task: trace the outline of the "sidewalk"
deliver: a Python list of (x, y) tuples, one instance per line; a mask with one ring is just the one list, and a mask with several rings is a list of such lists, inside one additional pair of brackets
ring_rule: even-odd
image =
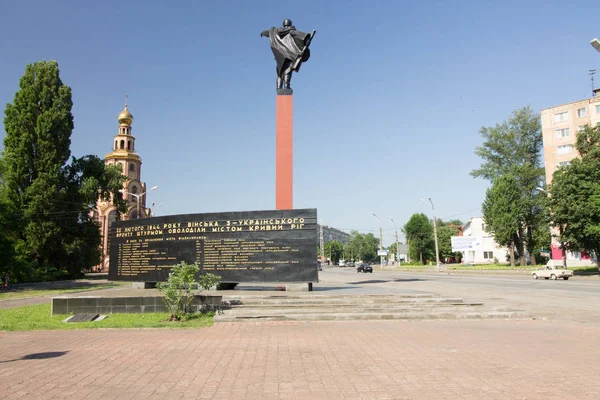
[(328, 323), (270, 322), (238, 324), (226, 323), (203, 329), (171, 330), (166, 329), (0, 332), (0, 389), (5, 399), (61, 398), (74, 399), (449, 399), (599, 399), (600, 389), (596, 372), (600, 367), (600, 360), (594, 344), (600, 333), (600, 327), (547, 321), (481, 321), (342, 322)]

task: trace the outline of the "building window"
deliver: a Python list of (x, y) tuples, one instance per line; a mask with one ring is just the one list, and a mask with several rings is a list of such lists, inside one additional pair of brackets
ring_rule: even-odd
[(568, 112), (561, 112), (563, 113), (559, 113), (555, 114), (554, 118), (555, 122), (559, 122), (566, 121), (568, 118)]
[(131, 141), (127, 141), (127, 150), (130, 151), (131, 149)]
[(577, 109), (577, 117), (580, 118), (585, 117), (586, 115), (586, 109), (584, 108), (579, 108), (581, 109)]
[(557, 151), (558, 154), (568, 154), (572, 152), (572, 147), (574, 147), (570, 144), (566, 145), (562, 145), (558, 146)]
[(482, 225), (482, 231), (485, 232), (485, 224), (482, 223), (481, 227)]
[(567, 166), (571, 164), (571, 161), (562, 161), (558, 163), (559, 168), (560, 167), (564, 167)]
[(565, 137), (569, 136), (569, 128), (562, 128), (564, 129), (559, 129), (555, 130), (557, 139), (558, 138)]
[(484, 251), (483, 254), (484, 259), (493, 259), (493, 252), (491, 251)]
[(124, 140), (121, 140), (120, 143), (120, 149), (124, 149)]
[(131, 163), (129, 165), (129, 171), (131, 172), (135, 172), (135, 164)]
[(118, 141), (115, 141), (115, 144), (114, 149), (117, 150), (118, 148)]
[(596, 114), (600, 114), (600, 105), (596, 105), (595, 108)]
[(582, 132), (584, 130), (585, 126), (586, 125), (580, 125), (581, 126), (578, 126), (577, 130), (579, 131), (577, 132)]

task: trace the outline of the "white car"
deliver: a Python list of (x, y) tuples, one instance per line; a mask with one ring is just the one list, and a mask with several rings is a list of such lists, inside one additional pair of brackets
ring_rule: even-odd
[(573, 271), (568, 270), (561, 266), (556, 266), (548, 265), (540, 269), (532, 272), (532, 278), (535, 279), (542, 278), (555, 280), (559, 278), (566, 280), (573, 276)]

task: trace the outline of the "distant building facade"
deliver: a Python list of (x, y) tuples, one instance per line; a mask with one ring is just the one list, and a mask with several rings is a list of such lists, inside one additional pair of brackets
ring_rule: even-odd
[(481, 241), (473, 249), (462, 251), (462, 262), (466, 264), (479, 264), (494, 263), (496, 258), (496, 260), (501, 263), (505, 263), (508, 253), (507, 249), (498, 245), (495, 241), (494, 236), (485, 230), (485, 223), (483, 217), (472, 217), (467, 223), (462, 226), (462, 236), (469, 236), (480, 237)]
[[(335, 228), (328, 226), (323, 225), (323, 239), (325, 243), (335, 240), (339, 241), (345, 244), (349, 241), (351, 235), (347, 233)], [(320, 229), (320, 225), (318, 225), (318, 229)]]
[[(546, 183), (551, 184), (554, 172), (561, 167), (569, 165), (572, 159), (579, 157), (575, 145), (577, 133), (582, 130), (585, 125), (597, 126), (600, 122), (600, 96), (590, 98), (541, 110), (541, 115), (543, 139), (543, 147), (545, 166)], [(592, 265), (594, 260), (587, 254), (578, 252), (567, 252), (566, 257), (569, 265), (577, 266)], [(552, 229), (551, 259), (554, 264), (562, 263), (562, 255), (557, 229)], [(595, 89), (595, 95), (600, 94), (600, 89)]]
[[(124, 107), (117, 117), (119, 123), (118, 132), (114, 137), (112, 143), (112, 151), (105, 156), (105, 165), (119, 164), (126, 179), (123, 184), (123, 196), (127, 201), (127, 212), (121, 216), (122, 220), (141, 218), (151, 216), (151, 210), (146, 207), (146, 185), (141, 179), (141, 171), (142, 159), (135, 151), (135, 138), (132, 134), (133, 115), (128, 111), (127, 101)], [(109, 260), (108, 241), (110, 227), (117, 218), (116, 208), (110, 201), (98, 200), (93, 215), (99, 226), (102, 240), (101, 246), (102, 256), (101, 264), (95, 270), (108, 271)]]

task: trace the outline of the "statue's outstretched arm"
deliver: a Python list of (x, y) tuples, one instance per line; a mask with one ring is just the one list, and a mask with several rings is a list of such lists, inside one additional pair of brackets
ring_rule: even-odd
[(261, 32), (260, 36), (263, 37), (267, 37), (271, 36), (269, 34), (269, 30), (265, 30)]

